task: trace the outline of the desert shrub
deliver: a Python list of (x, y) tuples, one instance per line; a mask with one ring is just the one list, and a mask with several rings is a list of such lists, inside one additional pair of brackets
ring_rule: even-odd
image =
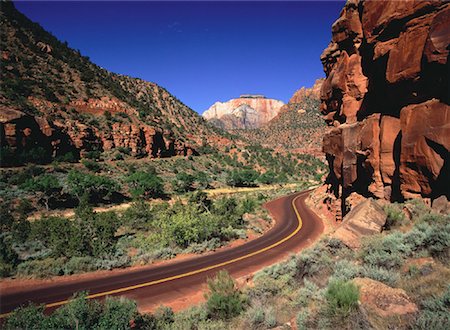
[(206, 306), (208, 314), (211, 318), (226, 319), (236, 316), (242, 312), (244, 308), (244, 299), (241, 293), (237, 288), (233, 278), (225, 271), (219, 271), (214, 279), (208, 279), (208, 286), (209, 292), (204, 296), (207, 299)]
[(5, 324), (5, 329), (9, 329), (13, 330), (18, 329), (46, 329), (46, 318), (43, 312), (45, 308), (42, 306), (30, 305), (25, 307), (21, 307), (15, 310), (6, 320)]
[(269, 307), (264, 310), (264, 324), (266, 328), (272, 328), (276, 326), (277, 324), (276, 312), (274, 308), (273, 307)]
[(25, 183), (21, 185), (21, 188), (38, 194), (40, 199), (45, 206), (48, 211), (49, 208), (49, 203), (51, 199), (55, 199), (60, 195), (62, 187), (56, 177), (52, 175), (48, 174), (44, 174), (33, 178), (28, 179)]
[(156, 197), (160, 196), (164, 193), (163, 188), (163, 182), (161, 178), (155, 173), (151, 172), (145, 172), (139, 171), (133, 173), (126, 178), (130, 190), (133, 197), (142, 197), (147, 198), (152, 197)]
[(195, 330), (200, 323), (208, 320), (208, 315), (205, 306), (195, 306), (190, 308), (183, 311), (177, 312), (174, 317), (174, 323), (172, 329), (190, 329)]
[(131, 206), (124, 211), (121, 216), (121, 222), (125, 225), (129, 226), (133, 229), (142, 229), (148, 227), (155, 220), (155, 216), (152, 207), (146, 202), (142, 200), (135, 200), (131, 205)]
[(97, 329), (125, 329), (130, 327), (130, 321), (134, 319), (137, 314), (137, 307), (135, 302), (124, 298), (115, 298), (107, 297), (105, 301), (102, 305), (102, 311), (98, 318), (96, 326)]
[(411, 249), (410, 245), (406, 244), (404, 238), (404, 234), (395, 231), (394, 233), (380, 237), (379, 236), (373, 237), (365, 241), (361, 253), (362, 258), (365, 264), (373, 266), (382, 267), (389, 269), (399, 267), (402, 263), (404, 258), (405, 258), (411, 253)]
[(395, 286), (399, 278), (399, 274), (396, 272), (390, 269), (386, 269), (381, 267), (369, 265), (366, 265), (362, 267), (361, 272), (361, 276), (370, 278), (374, 280), (382, 282), (390, 286)]
[(325, 296), (327, 300), (328, 311), (330, 315), (345, 316), (349, 315), (351, 311), (357, 308), (358, 301), (359, 297), (359, 290), (355, 284), (351, 282), (347, 282), (340, 280), (334, 280), (329, 283), (327, 289)]
[(252, 327), (257, 327), (264, 323), (265, 317), (265, 312), (262, 306), (258, 305), (259, 306), (253, 306), (246, 311), (246, 318)]
[(384, 224), (385, 229), (390, 229), (393, 227), (398, 226), (403, 224), (405, 220), (405, 215), (398, 204), (395, 203), (387, 205), (383, 208), (387, 216), (385, 226)]
[(305, 250), (297, 257), (297, 263), (296, 268), (295, 277), (301, 279), (307, 277), (311, 277), (329, 268), (331, 263), (330, 255), (324, 247), (320, 242), (313, 247)]
[(67, 179), (67, 183), (70, 193), (77, 197), (80, 202), (85, 195), (89, 201), (98, 201), (103, 199), (108, 198), (115, 192), (119, 190), (119, 185), (113, 180), (106, 176), (96, 175), (88, 173), (84, 173), (76, 170), (73, 170), (69, 172)]
[(352, 279), (358, 276), (361, 272), (361, 267), (353, 262), (345, 259), (343, 259), (336, 262), (333, 268), (335, 273), (331, 276), (335, 279), (339, 279), (345, 281), (351, 280)]
[(100, 172), (101, 168), (100, 164), (99, 164), (95, 161), (88, 159), (82, 159), (81, 162), (86, 168), (87, 169), (93, 172)]
[(303, 287), (301, 287), (297, 294), (296, 301), (297, 304), (301, 306), (305, 307), (313, 300), (321, 300), (322, 296), (322, 292), (316, 284), (306, 279), (305, 278)]
[(247, 294), (250, 300), (255, 301), (266, 301), (267, 299), (276, 295), (282, 291), (283, 287), (286, 283), (282, 281), (273, 278), (261, 271), (255, 274), (254, 279), (255, 286), (248, 289)]
[(296, 257), (292, 256), (288, 261), (283, 262), (272, 265), (263, 269), (262, 272), (275, 279), (278, 279), (283, 276), (293, 277), (296, 271)]
[(195, 177), (193, 175), (183, 172), (181, 172), (176, 174), (176, 178), (175, 179), (172, 183), (173, 190), (178, 193), (184, 193), (193, 190), (193, 185), (195, 181)]
[(64, 274), (64, 270), (65, 258), (47, 258), (42, 260), (32, 260), (23, 262), (18, 265), (16, 272), (18, 276), (25, 277), (38, 277), (42, 278), (54, 276), (59, 276)]
[(303, 309), (299, 311), (297, 315), (296, 320), (297, 329), (300, 330), (304, 330), (308, 329), (307, 323), (308, 321), (309, 316), (309, 312), (307, 309)]
[(425, 329), (423, 330), (434, 329), (441, 330), (448, 329), (448, 325), (450, 324), (450, 315), (449, 311), (450, 307), (450, 286), (448, 286), (446, 291), (440, 296), (436, 296), (421, 302), (421, 310), (414, 326), (415, 329)]
[(260, 183), (267, 184), (271, 184), (275, 182), (277, 182), (277, 176), (275, 172), (271, 171), (267, 171), (259, 176), (258, 180)]
[(255, 186), (255, 182), (259, 176), (258, 172), (254, 170), (246, 169), (242, 170), (235, 170), (230, 173), (227, 180), (227, 184), (234, 187), (248, 187)]
[(95, 264), (95, 258), (94, 258), (86, 256), (84, 257), (73, 257), (71, 258), (64, 264), (63, 269), (64, 274), (67, 275), (76, 274), (76, 273), (93, 271), (97, 269), (96, 265)]

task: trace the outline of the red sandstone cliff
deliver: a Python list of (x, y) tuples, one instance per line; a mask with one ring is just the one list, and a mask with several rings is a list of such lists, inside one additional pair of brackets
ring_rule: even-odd
[(448, 77), (449, 73), (450, 13), (450, 3), (439, 1), (366, 1), (350, 0), (345, 5), (338, 20), (332, 25), (332, 41), (321, 57), (326, 77), (321, 92), (321, 110), (325, 120), (333, 129), (323, 137), (323, 146), (330, 168), (328, 180), (332, 192), (343, 201), (351, 192), (392, 200), (422, 196), (432, 198), (442, 195), (450, 196), (450, 114)]

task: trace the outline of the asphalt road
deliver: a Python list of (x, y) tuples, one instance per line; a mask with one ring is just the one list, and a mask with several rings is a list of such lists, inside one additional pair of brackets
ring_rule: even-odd
[(102, 277), (96, 276), (65, 281), (56, 281), (43, 284), (32, 289), (20, 290), (11, 293), (0, 291), (0, 312), (3, 318), (9, 312), (22, 305), (32, 302), (38, 304), (46, 304), (48, 310), (54, 309), (63, 304), (77, 291), (88, 291), (91, 299), (101, 299), (109, 295), (122, 295), (137, 301), (139, 309), (143, 309), (191, 294), (205, 287), (206, 279), (213, 277), (218, 270), (225, 269), (235, 278), (250, 274), (262, 268), (281, 260), (290, 254), (299, 251), (317, 238), (323, 230), (323, 225), (320, 219), (305, 205), (304, 201), (309, 192), (307, 191), (275, 199), (265, 205), (276, 221), (275, 225), (262, 236), (239, 246), (221, 250), (217, 252), (187, 259), (182, 259), (160, 265), (140, 267), (121, 272), (108, 274)]

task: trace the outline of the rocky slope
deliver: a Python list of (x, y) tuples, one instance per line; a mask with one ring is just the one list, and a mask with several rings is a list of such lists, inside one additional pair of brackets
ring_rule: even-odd
[(434, 198), (443, 195), (450, 199), (450, 153), (450, 114), (448, 77), (449, 73), (450, 13), (450, 3), (439, 1), (366, 1), (350, 0), (346, 4), (339, 18), (332, 26), (332, 41), (320, 57), (327, 77), (321, 89), (322, 113), (327, 123), (334, 128), (324, 136), (323, 147), (330, 169), (328, 180), (332, 193), (341, 200), (341, 209), (345, 210), (346, 199), (352, 192), (389, 200), (398, 200), (415, 197)]
[(23, 162), (32, 161), (44, 163), (54, 159), (75, 160), (90, 152), (114, 153), (120, 150), (132, 155), (154, 157), (191, 154), (204, 142), (212, 144), (224, 141), (223, 137), (202, 118), (161, 87), (153, 83), (108, 72), (94, 64), (87, 58), (60, 41), (16, 10), (11, 2), (2, 2), (0, 14), (2, 30), (1, 40), (0, 121), (1, 153), (2, 166), (14, 165)]
[(287, 150), (300, 153), (309, 154), (320, 157), (323, 155), (321, 150), (322, 144), (322, 137), (326, 128), (319, 111), (320, 101), (320, 89), (324, 79), (318, 79), (312, 88), (307, 88), (303, 87), (295, 92), (288, 103), (283, 106), (275, 117), (265, 125), (256, 129), (233, 131), (232, 132), (250, 141), (261, 143), (266, 146), (279, 150)]
[(217, 102), (203, 113), (203, 117), (216, 126), (225, 129), (246, 129), (259, 127), (267, 123), (277, 115), (284, 104), (282, 101), (267, 98), (261, 95), (242, 95), (238, 98), (232, 99), (226, 102)]

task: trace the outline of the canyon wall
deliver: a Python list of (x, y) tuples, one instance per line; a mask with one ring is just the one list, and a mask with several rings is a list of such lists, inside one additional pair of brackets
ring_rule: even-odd
[(450, 199), (450, 116), (448, 74), (449, 76), (450, 3), (439, 1), (366, 1), (350, 0), (345, 5), (338, 20), (332, 25), (332, 41), (320, 57), (327, 77), (321, 89), (321, 111), (327, 124), (333, 128), (323, 137), (323, 150), (326, 155), (330, 170), (327, 181), (330, 191), (342, 202), (341, 207), (345, 213), (347, 197), (354, 192), (367, 197), (374, 197), (393, 201), (418, 197), (433, 199), (443, 194)]

